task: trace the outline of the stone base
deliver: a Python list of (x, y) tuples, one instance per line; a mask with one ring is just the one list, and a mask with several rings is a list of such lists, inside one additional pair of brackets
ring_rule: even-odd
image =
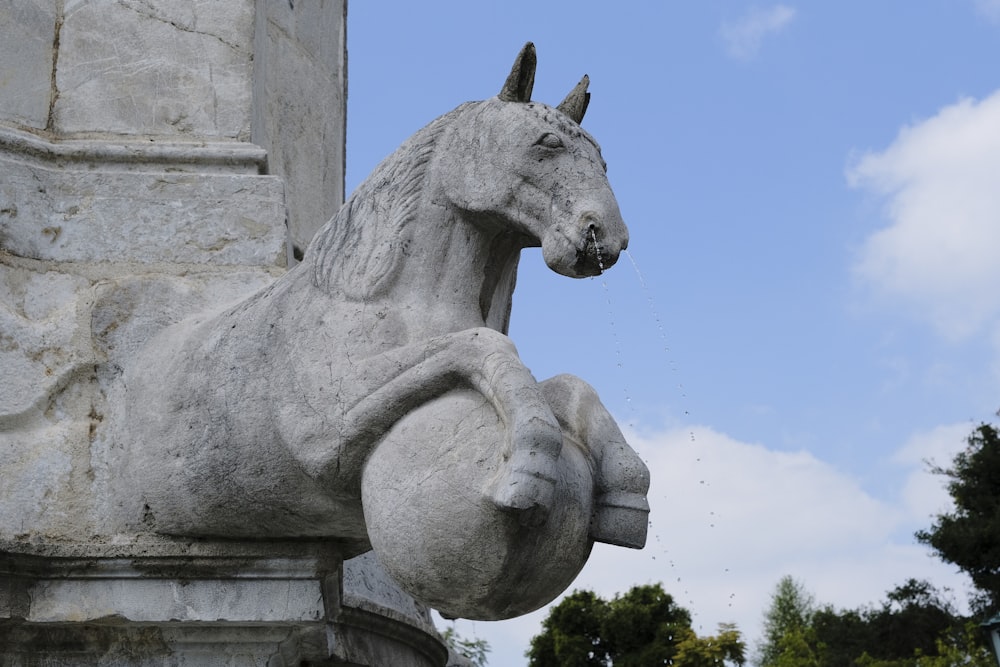
[(235, 667), (370, 666), (443, 667), (448, 653), (428, 619), (410, 616), (354, 594), (344, 594), (342, 585), (343, 553), (352, 554), (350, 546), (327, 543), (240, 543), (160, 541), (140, 544), (27, 547), (6, 545), (0, 553), (0, 664), (13, 666), (80, 667), (98, 666), (183, 667)]

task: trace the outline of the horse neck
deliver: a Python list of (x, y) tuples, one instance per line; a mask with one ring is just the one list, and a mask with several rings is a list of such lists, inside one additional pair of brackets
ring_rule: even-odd
[(517, 236), (453, 208), (429, 203), (434, 197), (426, 197), (404, 240), (406, 257), (390, 298), (402, 299), (416, 307), (414, 317), (426, 323), (429, 335), (478, 326), (488, 326), (506, 334), (519, 255), (523, 244)]

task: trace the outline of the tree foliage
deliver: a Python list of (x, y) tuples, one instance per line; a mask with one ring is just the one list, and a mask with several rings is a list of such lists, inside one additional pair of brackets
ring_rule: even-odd
[(772, 595), (770, 604), (764, 615), (763, 637), (757, 648), (757, 664), (763, 667), (770, 667), (782, 664), (782, 655), (787, 653), (807, 661), (793, 664), (809, 664), (802, 652), (800, 643), (805, 640), (806, 629), (810, 627), (815, 610), (813, 597), (800, 582), (787, 575), (779, 580)]
[(953, 564), (969, 575), (978, 593), (972, 601), (974, 609), (984, 615), (993, 615), (1000, 612), (1000, 435), (992, 425), (980, 424), (967, 439), (967, 447), (954, 458), (951, 468), (945, 469), (934, 466), (933, 471), (949, 478), (947, 488), (954, 501), (954, 511), (939, 515), (930, 530), (916, 532), (917, 540), (932, 547), (943, 560)]
[(957, 615), (949, 601), (928, 582), (912, 579), (888, 592), (882, 604), (838, 612), (829, 606), (814, 609), (811, 596), (796, 582), (787, 577), (780, 581), (772, 598), (772, 604), (765, 614), (765, 633), (757, 653), (757, 664), (766, 667), (944, 667), (963, 665), (978, 667), (986, 649), (975, 628)]
[(885, 601), (879, 606), (837, 613), (828, 609), (816, 622), (817, 640), (827, 664), (863, 664), (859, 661), (862, 656), (883, 661), (911, 661), (917, 656), (938, 656), (938, 642), (949, 637), (954, 628), (963, 625), (949, 602), (928, 582), (911, 579), (904, 584), (888, 592)]
[(717, 667), (727, 662), (738, 665), (744, 664), (744, 645), (735, 626), (721, 626), (718, 636), (699, 638), (691, 628), (691, 618), (688, 611), (675, 603), (672, 597), (658, 584), (637, 586), (607, 602), (590, 591), (575, 591), (550, 610), (541, 633), (533, 638), (527, 655), (530, 667), (643, 667), (660, 664), (672, 664), (678, 667)]
[(688, 667), (716, 667), (726, 664), (742, 665), (745, 661), (745, 648), (735, 624), (719, 624), (718, 635), (699, 638), (693, 630), (686, 628), (680, 631), (673, 664)]
[(476, 667), (485, 667), (487, 664), (487, 658), (488, 654), (491, 650), (489, 643), (484, 639), (480, 638), (474, 639), (468, 639), (461, 637), (451, 626), (442, 633), (442, 637), (445, 643), (451, 651), (463, 657)]
[(874, 658), (865, 653), (856, 663), (859, 667), (996, 667), (996, 659), (982, 641), (982, 635), (976, 622), (967, 622), (962, 628), (937, 639), (934, 653), (929, 655), (918, 652), (911, 658), (894, 659), (890, 660)]

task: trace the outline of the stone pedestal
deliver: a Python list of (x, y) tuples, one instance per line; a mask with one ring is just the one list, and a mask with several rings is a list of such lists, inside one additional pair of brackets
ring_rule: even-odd
[(0, 141), (0, 664), (49, 666), (444, 665), (446, 652), (425, 611), (393, 588), (370, 562), (344, 563), (366, 545), (305, 541), (295, 543), (187, 541), (124, 530), (114, 519), (109, 494), (117, 454), (112, 430), (122, 371), (133, 352), (159, 330), (195, 312), (231, 304), (275, 280), (343, 200), (345, 57), (343, 0), (315, 3), (227, 0), (218, 2), (102, 0), (13, 0), (0, 6)]
[(447, 654), (426, 613), (409, 615), (376, 589), (359, 586), (342, 588), (344, 563), (337, 555), (344, 546), (330, 543), (260, 543), (182, 542), (159, 540), (116, 545), (9, 546), (0, 560), (0, 650), (5, 664), (79, 667), (115, 665), (145, 666), (199, 666), (404, 665), (427, 667), (444, 665)]

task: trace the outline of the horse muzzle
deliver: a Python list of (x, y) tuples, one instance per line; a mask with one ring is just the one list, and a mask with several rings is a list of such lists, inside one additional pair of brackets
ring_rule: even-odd
[(616, 263), (620, 253), (628, 244), (628, 231), (616, 206), (611, 210), (603, 212), (595, 208), (585, 208), (571, 224), (556, 224), (549, 228), (542, 239), (543, 258), (551, 269), (563, 275), (579, 278), (599, 275)]

